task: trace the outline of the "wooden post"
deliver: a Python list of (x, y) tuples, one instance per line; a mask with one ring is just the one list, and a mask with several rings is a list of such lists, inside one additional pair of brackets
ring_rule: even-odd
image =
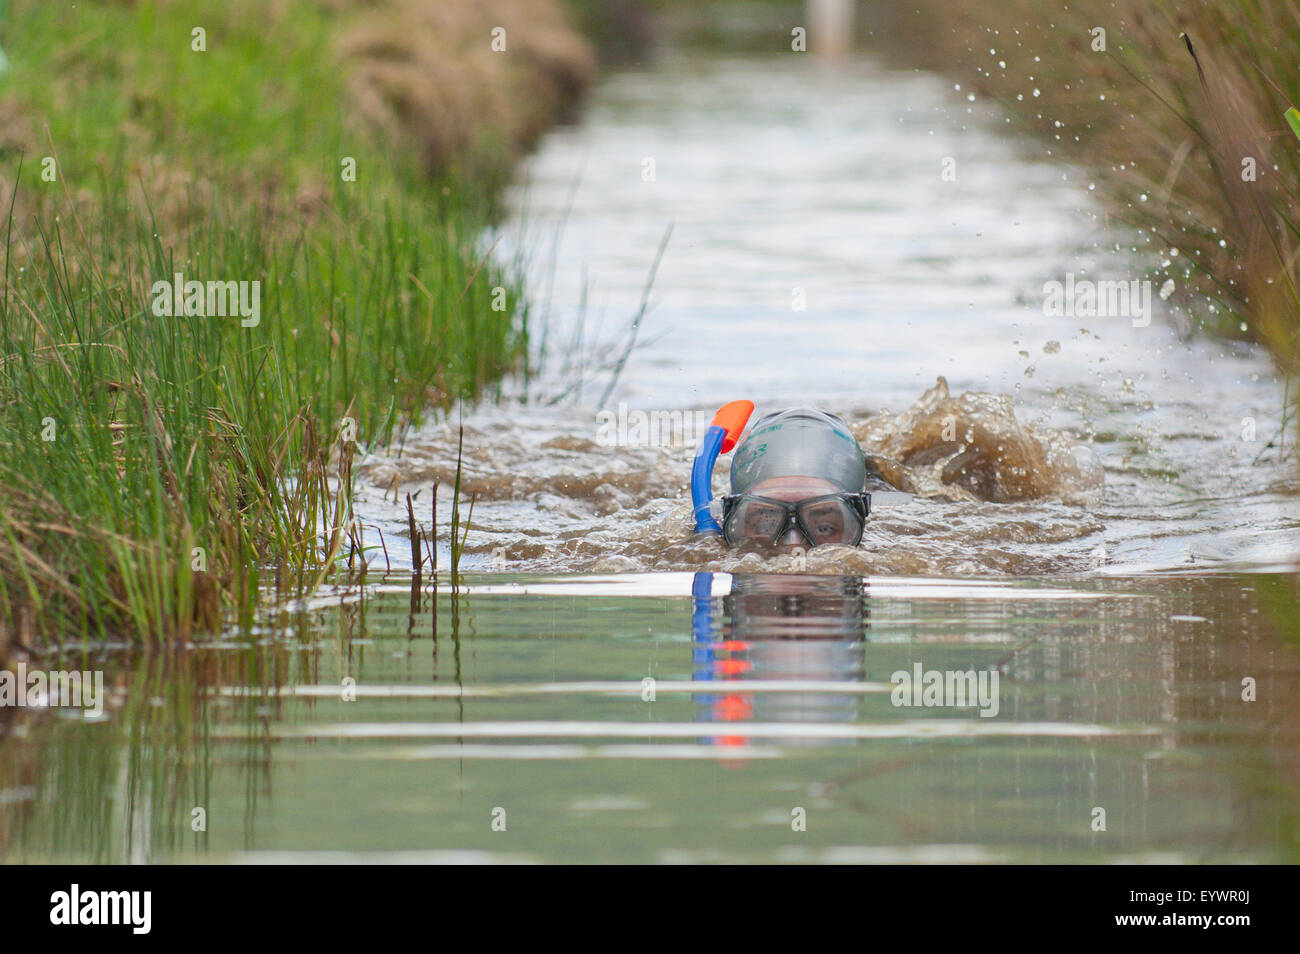
[(853, 44), (854, 17), (856, 0), (805, 0), (805, 14), (808, 25), (808, 50), (821, 58), (832, 59), (843, 58), (851, 52)]

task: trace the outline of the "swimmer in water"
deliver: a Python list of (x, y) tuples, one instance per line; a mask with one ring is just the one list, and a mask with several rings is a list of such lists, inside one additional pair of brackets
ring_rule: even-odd
[(736, 442), (753, 405), (749, 402), (734, 402), (724, 408), (714, 420), (721, 452), (736, 447), (731, 469), (731, 493), (717, 502), (710, 500), (699, 474), (705, 468), (710, 476), (716, 456), (707, 434), (691, 480), (698, 533), (720, 533), (731, 547), (752, 544), (781, 547), (832, 544), (858, 546), (870, 508), (870, 490), (892, 490), (871, 467), (844, 419), (825, 411), (797, 406), (761, 418)]

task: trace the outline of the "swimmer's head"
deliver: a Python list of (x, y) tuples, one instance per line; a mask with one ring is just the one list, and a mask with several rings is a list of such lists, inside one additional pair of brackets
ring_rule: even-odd
[(866, 461), (859, 445), (842, 419), (821, 410), (793, 408), (761, 418), (735, 448), (731, 474), (732, 495), (724, 500), (723, 536), (730, 545), (752, 544), (785, 547), (828, 544), (858, 545), (869, 506), (869, 497), (864, 493), (867, 477)]
[(792, 408), (765, 416), (756, 422), (735, 448), (731, 470), (731, 490), (732, 494), (753, 493), (789, 501), (836, 492), (858, 493), (865, 489), (867, 470), (863, 452), (844, 421), (836, 415), (810, 408)]

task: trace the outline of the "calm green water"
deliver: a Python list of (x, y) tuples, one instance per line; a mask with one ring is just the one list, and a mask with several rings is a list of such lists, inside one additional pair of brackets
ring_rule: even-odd
[[(457, 592), (425, 582), (413, 605), (407, 581), (387, 582), (282, 618), (255, 639), (164, 658), (88, 657), (67, 664), (106, 669), (112, 699), (102, 720), (63, 711), (11, 709), (0, 745), (0, 848), (6, 861), (484, 860), (489, 861), (1276, 861), (1292, 833), (1279, 766), (1297, 746), (1296, 723), (1283, 690), (1294, 663), (1265, 631), (1248, 577), (1184, 577), (1043, 582), (669, 574), (597, 577), (473, 576)], [(997, 710), (894, 706), (890, 675), (918, 664), (925, 670), (999, 670)], [(1242, 677), (1258, 678), (1258, 701), (1241, 702)], [(206, 832), (191, 830), (196, 806), (206, 810)], [(356, 679), (355, 702), (341, 698), (348, 676)], [(1092, 831), (1096, 808), (1105, 809), (1106, 831)]]

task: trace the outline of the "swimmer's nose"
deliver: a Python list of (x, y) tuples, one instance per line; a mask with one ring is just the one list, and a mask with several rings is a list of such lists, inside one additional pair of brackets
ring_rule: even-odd
[(802, 533), (796, 528), (792, 527), (788, 532), (777, 541), (777, 545), (783, 547), (795, 547), (803, 545), (804, 541)]

